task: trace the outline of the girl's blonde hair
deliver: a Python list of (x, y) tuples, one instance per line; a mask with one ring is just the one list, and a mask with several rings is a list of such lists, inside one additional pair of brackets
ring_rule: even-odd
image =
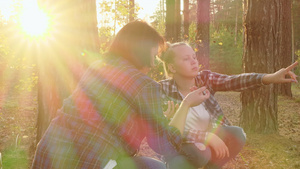
[(190, 45), (188, 43), (184, 42), (180, 42), (172, 43), (172, 44), (168, 42), (166, 42), (165, 49), (161, 54), (159, 57), (159, 58), (163, 63), (164, 70), (166, 78), (167, 77), (168, 78), (172, 77), (172, 73), (170, 71), (167, 66), (169, 66), (167, 65), (174, 62), (174, 58), (176, 55), (176, 54), (173, 49), (176, 47), (185, 45), (190, 47)]

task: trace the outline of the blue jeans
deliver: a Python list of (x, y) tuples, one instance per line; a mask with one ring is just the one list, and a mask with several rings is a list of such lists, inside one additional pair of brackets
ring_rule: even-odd
[(182, 144), (182, 152), (180, 153), (169, 156), (164, 156), (167, 163), (167, 167), (170, 169), (194, 169), (204, 167), (210, 169), (221, 168), (225, 164), (236, 156), (242, 149), (246, 142), (246, 138), (243, 129), (239, 127), (235, 126), (222, 126), (214, 133), (223, 140), (229, 150), (229, 157), (225, 157), (222, 159), (218, 159), (215, 154), (213, 150), (208, 146), (204, 151), (200, 150), (193, 144)]
[(166, 164), (158, 160), (148, 157), (138, 156), (134, 156), (136, 157), (125, 157), (117, 160), (117, 166), (113, 169), (166, 169)]

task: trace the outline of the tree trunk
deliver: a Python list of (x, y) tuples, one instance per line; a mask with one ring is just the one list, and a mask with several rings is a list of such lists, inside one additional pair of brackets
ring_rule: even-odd
[(170, 42), (174, 42), (175, 41), (174, 39), (175, 31), (174, 27), (175, 21), (175, 0), (166, 0), (166, 27), (165, 36), (166, 40)]
[[(291, 42), (285, 41), (285, 38), (289, 39), (282, 30), (282, 15), (288, 11), (283, 11), (282, 5), (288, 4), (290, 0), (274, 0), (266, 1), (244, 0), (245, 13), (244, 16), (244, 49), (243, 62), (244, 72), (248, 73), (252, 72), (263, 73), (273, 73), (278, 69), (279, 63), (283, 57), (287, 58), (292, 56), (289, 54), (282, 55), (283, 48), (289, 48)], [(245, 91), (241, 93), (242, 108), (241, 117), (241, 125), (246, 131), (250, 131), (258, 133), (275, 133), (278, 131), (277, 102), (278, 89), (277, 85), (272, 84), (270, 85), (264, 86), (257, 89)], [(287, 42), (287, 44), (283, 44), (282, 42)], [(289, 19), (288, 17), (284, 19)]]
[(197, 0), (197, 16), (196, 45), (196, 55), (199, 61), (200, 66), (201, 64), (201, 69), (209, 69), (209, 33), (210, 19), (210, 15), (209, 11), (210, 7), (210, 0)]
[[(279, 32), (278, 36), (281, 37), (279, 42), (279, 56), (282, 56), (280, 57), (282, 58), (277, 60), (276, 68), (278, 69), (289, 66), (292, 62), (292, 25), (291, 21), (292, 16), (291, 9), (291, 0), (288, 0), (284, 1), (280, 1), (279, 8), (280, 12), (279, 19)], [(278, 88), (279, 90), (279, 94), (282, 95), (292, 97), (291, 84), (289, 83), (285, 83), (287, 84), (279, 84)]]
[(174, 37), (174, 41), (177, 42), (181, 41), (181, 19), (182, 21), (181, 17), (180, 0), (175, 0), (175, 15), (174, 13), (175, 19), (175, 26), (174, 24), (175, 28)]
[[(300, 50), (300, 28), (299, 30), (300, 24), (300, 1), (298, 0), (293, 0), (293, 23), (294, 27), (293, 31), (294, 31), (293, 35), (294, 39), (294, 51), (292, 52), (295, 52), (299, 50)], [(295, 55), (295, 60), (297, 60), (297, 55)]]
[(183, 15), (184, 17), (183, 30), (184, 28), (183, 37), (186, 42), (189, 38), (189, 27), (190, 23), (189, 16), (189, 0), (184, 0), (184, 6)]
[(236, 2), (235, 9), (236, 14), (235, 19), (235, 45), (237, 45), (237, 41), (238, 29), (238, 15), (239, 5), (239, 1), (237, 0), (236, 0), (235, 4)]
[(86, 67), (89, 65), (89, 60), (93, 60), (99, 49), (98, 34), (96, 11), (96, 0), (79, 0), (75, 1), (67, 0), (39, 0), (39, 3), (42, 8), (50, 13), (54, 22), (53, 27), (53, 32), (51, 32), (51, 39), (46, 42), (41, 43), (39, 52), (37, 55), (37, 61), (39, 74), (38, 87), (38, 108), (37, 131), (37, 142), (41, 139), (50, 122), (56, 115), (57, 110), (62, 106), (62, 101), (72, 92)]
[(133, 21), (134, 20), (135, 12), (135, 1), (133, 0), (129, 0), (129, 22)]
[(180, 0), (166, 0), (166, 28), (165, 37), (167, 41), (171, 42), (171, 43), (180, 41), (181, 28), (181, 24), (180, 5)]

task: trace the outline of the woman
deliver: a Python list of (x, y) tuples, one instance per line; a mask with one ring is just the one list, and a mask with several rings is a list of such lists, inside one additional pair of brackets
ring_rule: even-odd
[[(207, 168), (221, 168), (227, 162), (238, 154), (242, 149), (245, 143), (246, 137), (242, 128), (235, 126), (231, 126), (214, 97), (215, 92), (220, 91), (239, 91), (254, 88), (272, 83), (284, 83), (297, 82), (295, 74), (291, 70), (298, 64), (297, 62), (286, 68), (278, 71), (272, 74), (264, 74), (252, 73), (230, 76), (216, 73), (206, 70), (199, 72), (199, 65), (194, 50), (187, 44), (182, 42), (180, 43), (171, 44), (164, 54), (160, 57), (164, 64), (166, 74), (171, 76), (171, 78), (160, 82), (163, 89), (163, 93), (162, 97), (169, 106), (168, 113), (170, 110), (170, 99), (174, 110), (174, 104), (180, 104), (185, 96), (189, 94), (191, 90), (195, 90), (196, 88), (205, 86), (208, 90), (207, 94), (211, 94), (210, 97), (199, 105), (190, 108), (186, 120), (184, 131), (186, 139), (182, 149), (182, 154), (177, 153), (165, 156), (169, 167), (173, 169), (185, 167), (183, 166), (192, 165), (190, 168), (197, 168), (205, 166)], [(284, 75), (289, 75), (291, 79), (286, 79)]]
[(33, 163), (31, 168), (55, 168), (59, 169), (66, 168), (103, 168), (107, 169), (112, 168), (116, 169), (121, 168), (152, 168), (154, 169), (165, 168), (165, 164), (157, 160), (145, 157), (135, 157), (142, 140), (146, 137), (148, 143), (152, 149), (158, 153), (165, 155), (179, 151), (182, 140), (180, 135), (183, 131), (185, 118), (189, 107), (199, 104), (208, 97), (203, 95), (204, 88), (198, 89), (185, 98), (178, 111), (170, 123), (165, 118), (161, 107), (160, 92), (159, 84), (152, 80), (145, 74), (153, 64), (156, 55), (160, 46), (164, 44), (163, 38), (150, 26), (146, 23), (141, 21), (135, 21), (126, 25), (119, 31), (111, 45), (104, 59), (93, 63), (85, 73), (81, 79), (75, 91), (68, 98), (64, 100), (62, 108), (58, 111), (58, 115), (51, 123), (46, 132), (38, 144)]

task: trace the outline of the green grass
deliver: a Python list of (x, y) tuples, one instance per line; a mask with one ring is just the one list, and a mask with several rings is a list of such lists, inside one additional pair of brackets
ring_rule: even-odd
[(7, 149), (2, 153), (2, 157), (3, 169), (24, 169), (29, 168), (29, 165), (28, 156), (26, 152), (26, 151), (20, 148), (10, 147), (12, 148)]
[(247, 144), (244, 150), (244, 154), (250, 154), (255, 155), (248, 159), (248, 166), (251, 168), (261, 166), (264, 168), (274, 168), (278, 169), (282, 168), (286, 169), (287, 168), (295, 168), (300, 167), (300, 144), (291, 140), (278, 135), (262, 135), (252, 134), (248, 136)]

